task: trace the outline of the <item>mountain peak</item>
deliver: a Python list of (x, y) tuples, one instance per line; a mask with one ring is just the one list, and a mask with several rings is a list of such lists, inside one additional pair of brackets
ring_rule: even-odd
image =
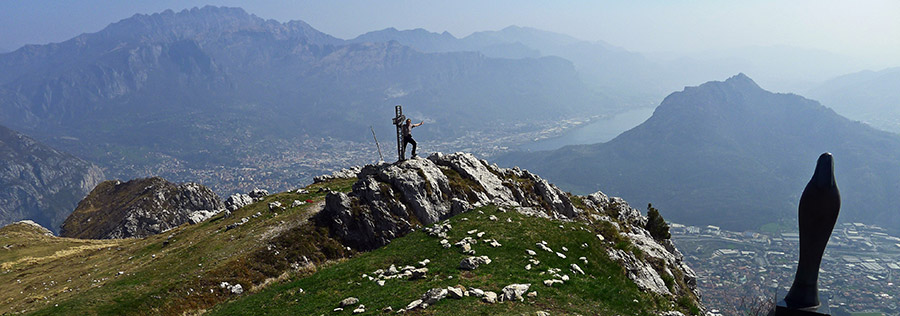
[(729, 84), (733, 86), (751, 86), (756, 88), (761, 89), (750, 77), (743, 73), (739, 73), (725, 80), (725, 83)]

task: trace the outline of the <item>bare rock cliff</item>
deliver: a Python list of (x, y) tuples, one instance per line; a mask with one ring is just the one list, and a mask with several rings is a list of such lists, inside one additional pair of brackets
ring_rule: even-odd
[(104, 179), (104, 174), (100, 168), (90, 163), (42, 144), (22, 134), (0, 126), (0, 226), (22, 220), (31, 220), (55, 232), (81, 199), (95, 186)]
[(106, 181), (97, 186), (78, 206), (62, 225), (60, 236), (87, 239), (107, 239), (141, 237), (157, 234), (190, 221), (191, 214), (200, 211), (207, 213), (215, 213), (226, 208), (220, 198), (208, 188), (195, 183), (175, 184), (158, 177), (131, 180), (124, 183), (120, 181)]

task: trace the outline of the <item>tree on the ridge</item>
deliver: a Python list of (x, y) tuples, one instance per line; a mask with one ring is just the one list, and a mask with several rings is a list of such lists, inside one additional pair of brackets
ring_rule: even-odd
[(669, 231), (669, 227), (668, 225), (660, 214), (658, 210), (653, 207), (651, 203), (648, 203), (648, 219), (647, 223), (645, 227), (648, 230), (652, 237), (658, 240), (670, 239), (671, 235)]

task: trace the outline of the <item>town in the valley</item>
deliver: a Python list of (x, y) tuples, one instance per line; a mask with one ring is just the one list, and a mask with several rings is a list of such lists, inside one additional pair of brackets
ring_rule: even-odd
[[(799, 235), (796, 231), (742, 232), (727, 231), (715, 226), (687, 226), (673, 223), (671, 227), (672, 237), (685, 256), (685, 260), (698, 274), (698, 286), (703, 294), (702, 301), (711, 309), (723, 315), (733, 315), (742, 314), (737, 309), (751, 310), (762, 302), (775, 300), (777, 290), (789, 288), (793, 279), (799, 255)], [(828, 299), (832, 308), (832, 314), (869, 312), (887, 315), (900, 315), (900, 237), (894, 236), (881, 227), (859, 223), (838, 223), (834, 229), (820, 267), (819, 284), (821, 295)]]

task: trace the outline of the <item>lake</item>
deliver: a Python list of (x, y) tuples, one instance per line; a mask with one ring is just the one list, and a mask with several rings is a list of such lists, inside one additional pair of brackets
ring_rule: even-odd
[(569, 145), (602, 143), (611, 140), (623, 132), (628, 130), (642, 123), (652, 115), (656, 107), (647, 107), (632, 110), (621, 113), (613, 117), (604, 119), (599, 119), (566, 131), (560, 136), (541, 140), (524, 144), (519, 147), (520, 150), (529, 151), (554, 150)]

